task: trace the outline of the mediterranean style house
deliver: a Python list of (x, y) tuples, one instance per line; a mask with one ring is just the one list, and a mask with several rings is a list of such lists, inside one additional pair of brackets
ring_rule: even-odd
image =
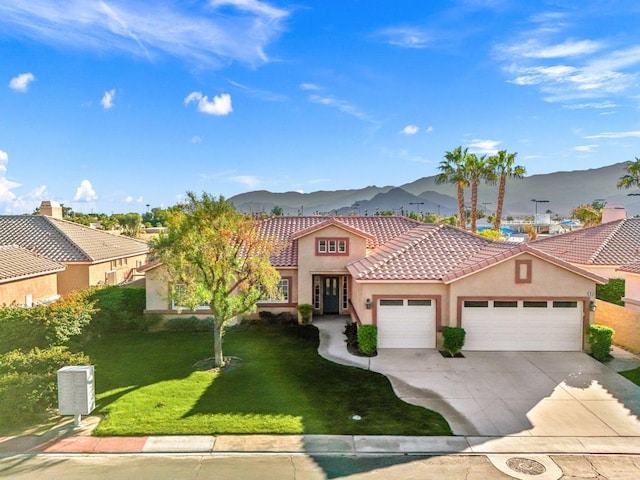
[[(258, 304), (258, 311), (287, 312), (295, 315), (299, 304), (311, 304), (316, 315), (348, 315), (355, 323), (376, 325), (378, 329), (378, 348), (437, 348), (440, 344), (442, 327), (461, 326), (466, 330), (465, 350), (579, 351), (585, 349), (585, 335), (592, 318), (591, 310), (596, 284), (607, 283), (606, 277), (574, 265), (526, 244), (492, 241), (480, 236), (448, 225), (420, 223), (404, 217), (388, 216), (277, 216), (260, 221), (258, 227), (261, 234), (284, 246), (270, 260), (281, 276), (280, 284), (281, 298), (276, 301), (266, 299)], [(168, 285), (162, 273), (162, 264), (156, 263), (146, 267), (147, 311), (174, 316), (179, 310), (168, 302)]]
[(149, 247), (147, 243), (130, 238), (112, 234), (63, 220), (61, 207), (54, 202), (43, 202), (40, 208), (40, 215), (8, 215), (0, 216), (0, 245), (15, 245), (66, 267), (56, 273), (57, 279), (57, 294), (64, 294), (76, 289), (103, 284), (115, 285), (123, 282), (130, 278), (135, 268), (148, 262)]
[(0, 249), (0, 305), (15, 305), (29, 307), (35, 304), (53, 301), (58, 298), (57, 275), (66, 268), (63, 264), (48, 259), (21, 247), (14, 245), (2, 245)]

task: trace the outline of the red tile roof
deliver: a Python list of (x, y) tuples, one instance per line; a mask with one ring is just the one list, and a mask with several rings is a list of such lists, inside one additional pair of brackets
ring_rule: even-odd
[(271, 258), (272, 264), (277, 267), (290, 267), (297, 266), (298, 260), (298, 237), (315, 229), (322, 228), (321, 224), (332, 225), (343, 225), (346, 230), (359, 233), (367, 238), (367, 248), (371, 250), (386, 243), (411, 229), (424, 224), (404, 217), (388, 216), (346, 216), (342, 217), (314, 216), (274, 216), (259, 222), (258, 227), (261, 234), (272, 239), (282, 245), (279, 253)]
[(394, 280), (410, 281), (411, 280), (452, 282), (502, 261), (520, 254), (529, 253), (598, 282), (603, 284), (608, 280), (523, 244), (507, 242), (497, 242), (448, 225), (422, 225), (411, 230), (381, 247), (369, 257), (351, 263), (347, 267), (354, 279), (359, 280), (387, 281)]
[(614, 265), (619, 266), (634, 263), (640, 260), (640, 218), (628, 218), (553, 236), (531, 242), (531, 246), (572, 263), (588, 265)]
[(56, 273), (62, 271), (66, 268), (64, 265), (41, 256), (36, 253), (15, 245), (5, 245), (0, 247), (0, 283), (6, 283), (27, 278)]

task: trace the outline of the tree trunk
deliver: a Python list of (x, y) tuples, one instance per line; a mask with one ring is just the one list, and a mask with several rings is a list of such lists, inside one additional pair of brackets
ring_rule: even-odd
[(506, 187), (506, 175), (501, 175), (499, 185), (497, 200), (497, 205), (496, 212), (494, 220), (494, 229), (499, 231), (501, 224), (501, 219), (503, 207), (505, 193)]
[(459, 225), (462, 229), (466, 230), (466, 218), (464, 206), (464, 187), (462, 183), (458, 182), (457, 188), (458, 194), (458, 198), (459, 220)]
[(478, 182), (474, 180), (472, 184), (471, 207), (471, 231), (476, 234), (477, 231), (477, 194)]
[(222, 334), (224, 322), (214, 318), (214, 364), (216, 367), (220, 367), (224, 366), (224, 359), (222, 349)]

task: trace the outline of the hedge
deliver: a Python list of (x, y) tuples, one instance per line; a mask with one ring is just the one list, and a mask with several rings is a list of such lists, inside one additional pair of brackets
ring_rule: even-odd
[(589, 326), (588, 340), (591, 350), (591, 355), (597, 360), (602, 362), (606, 361), (610, 358), (610, 354), (613, 334), (614, 334), (614, 330), (606, 326), (593, 324)]
[(374, 354), (377, 350), (377, 327), (372, 325), (359, 325), (357, 331), (358, 345), (360, 352), (369, 355)]

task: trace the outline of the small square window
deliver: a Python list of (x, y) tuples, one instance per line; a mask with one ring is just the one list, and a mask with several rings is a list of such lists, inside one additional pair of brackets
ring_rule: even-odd
[(336, 241), (334, 240), (329, 240), (328, 243), (328, 252), (331, 253), (335, 253), (336, 251)]
[(318, 243), (318, 252), (322, 253), (326, 253), (327, 251), (327, 241), (325, 240), (319, 240)]
[(338, 252), (341, 253), (346, 253), (346, 242), (345, 240), (341, 240), (339, 241), (338, 242)]

